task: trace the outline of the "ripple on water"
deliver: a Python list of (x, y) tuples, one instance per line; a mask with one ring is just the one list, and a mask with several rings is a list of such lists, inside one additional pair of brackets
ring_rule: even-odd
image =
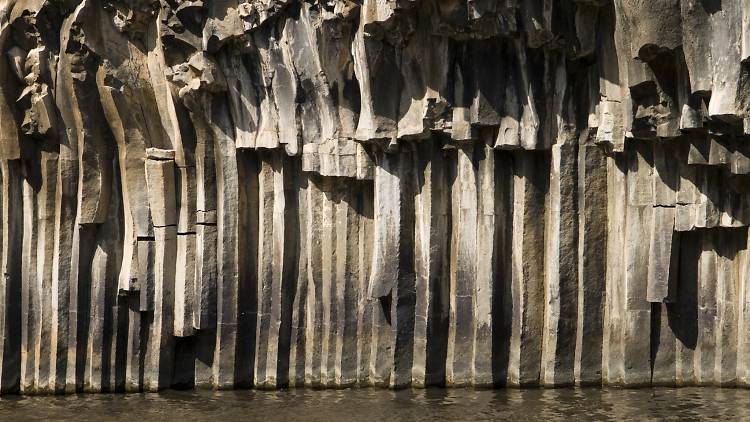
[(437, 389), (392, 391), (379, 389), (257, 391), (167, 391), (157, 394), (108, 394), (61, 396), (7, 397), (0, 399), (0, 421), (77, 420), (105, 421), (126, 419), (135, 422), (174, 420), (187, 422), (210, 421), (260, 420), (264, 422), (303, 420), (308, 421), (356, 420), (361, 421), (398, 421), (421, 420), (439, 421), (526, 420), (540, 421), (553, 420), (675, 420), (724, 419), (739, 420), (750, 419), (750, 390), (738, 389), (698, 388), (617, 389), (578, 388), (574, 389), (509, 389), (505, 390)]

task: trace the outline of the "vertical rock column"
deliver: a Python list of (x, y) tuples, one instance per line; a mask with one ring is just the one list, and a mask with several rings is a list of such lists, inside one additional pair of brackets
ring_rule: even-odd
[(477, 192), (477, 170), (474, 155), (475, 144), (468, 142), (464, 145), (460, 145), (456, 152), (456, 160), (454, 178), (451, 191), (452, 199), (451, 222), (452, 221), (450, 268), (450, 309), (447, 356), (446, 361), (446, 384), (453, 386), (471, 385), (473, 380), (475, 313), (474, 305), (477, 276), (477, 249), (478, 245), (477, 216), (478, 197)]
[(481, 134), (480, 140), (475, 147), (478, 151), (475, 156), (477, 160), (477, 185), (476, 280), (472, 296), (473, 300), (474, 324), (472, 332), (473, 352), (472, 384), (481, 387), (494, 386), (497, 380), (496, 365), (493, 361), (500, 358), (495, 355), (494, 342), (495, 330), (501, 331), (501, 327), (496, 327), (493, 321), (493, 312), (500, 312), (494, 305), (498, 293), (496, 289), (502, 270), (500, 260), (500, 249), (498, 244), (502, 239), (499, 228), (501, 224), (498, 220), (498, 203), (502, 190), (497, 188), (496, 152), (492, 146), (491, 131)]
[(21, 175), (20, 161), (3, 159), (0, 168), (0, 176), (2, 176), (2, 188), (1, 197), (3, 214), (2, 225), (2, 253), (0, 257), (0, 264), (2, 271), (2, 280), (0, 280), (0, 344), (0, 392), (5, 393), (16, 391), (20, 382), (21, 346), (21, 285), (21, 257), (15, 252), (16, 245), (21, 245), (23, 237), (23, 213)]
[(625, 270), (624, 277), (625, 302), (624, 325), (621, 340), (623, 349), (623, 361), (624, 367), (623, 382), (628, 385), (647, 385), (651, 378), (650, 358), (651, 348), (650, 336), (642, 335), (646, 332), (651, 332), (651, 306), (647, 301), (648, 264), (650, 243), (643, 240), (649, 238), (649, 228), (653, 213), (653, 205), (652, 152), (648, 143), (633, 140), (626, 148), (625, 154), (628, 161), (628, 171), (626, 180), (628, 205), (625, 210), (625, 236), (623, 247)]
[(255, 365), (255, 387), (273, 388), (280, 384), (288, 385), (288, 365), (291, 330), (292, 304), (289, 299), (294, 295), (296, 267), (295, 262), (297, 254), (296, 239), (289, 236), (296, 236), (295, 217), (296, 210), (294, 197), (290, 192), (294, 178), (293, 170), (288, 159), (277, 152), (260, 155), (258, 210), (258, 226), (260, 230), (258, 237), (258, 311), (256, 360)]
[(574, 374), (576, 343), (579, 313), (577, 308), (579, 304), (578, 298), (579, 262), (578, 256), (579, 228), (579, 202), (578, 182), (579, 160), (577, 139), (559, 139), (552, 149), (550, 170), (549, 201), (545, 223), (545, 316), (542, 352), (542, 369), (541, 382), (546, 385), (568, 385), (574, 383)]
[(21, 306), (22, 324), (20, 392), (33, 392), (36, 387), (36, 373), (42, 364), (36, 365), (36, 354), (37, 344), (41, 344), (41, 294), (37, 282), (36, 252), (31, 249), (37, 244), (37, 239), (34, 221), (37, 214), (36, 199), (31, 185), (35, 177), (31, 174), (29, 178), (23, 182), (24, 226), (31, 228), (24, 231), (23, 244), (23, 258), (21, 278)]
[(607, 159), (601, 148), (591, 144), (590, 139), (582, 136), (578, 149), (578, 269), (576, 345), (575, 349), (574, 376), (577, 384), (600, 384), (602, 377), (602, 358), (606, 275), (607, 261), (607, 197)]
[(543, 314), (536, 304), (544, 302), (544, 220), (549, 159), (544, 152), (530, 151), (518, 151), (513, 156), (514, 181), (513, 186), (512, 255), (512, 318), (508, 375), (508, 382), (515, 385), (529, 385), (539, 383), (541, 362), (543, 322)]
[(374, 218), (373, 236), (374, 246), (367, 293), (369, 300), (383, 308), (375, 306), (371, 314), (373, 321), (370, 366), (370, 382), (376, 385), (389, 384), (394, 361), (393, 346), (396, 340), (395, 335), (389, 326), (396, 326), (392, 316), (394, 306), (392, 296), (398, 293), (399, 269), (393, 262), (399, 262), (400, 242), (402, 188), (399, 173), (400, 155), (379, 152), (377, 158), (377, 164), (374, 180)]
[(154, 228), (154, 241), (155, 251), (153, 261), (153, 307), (148, 319), (150, 324), (144, 366), (144, 390), (155, 391), (172, 385), (173, 366), (164, 363), (174, 361), (174, 299), (175, 275), (177, 260), (177, 208), (174, 157), (174, 150), (160, 150), (152, 148), (148, 150), (145, 165), (146, 181)]
[(439, 144), (432, 140), (418, 143), (417, 152), (414, 156), (415, 176), (417, 180), (417, 193), (415, 197), (415, 270), (416, 274), (415, 287), (416, 291), (412, 385), (418, 387), (443, 384), (445, 377), (445, 373), (448, 333), (449, 305), (448, 297), (450, 284), (448, 280), (449, 257), (448, 253), (450, 222), (449, 208), (450, 202), (450, 192), (448, 184), (448, 165)]

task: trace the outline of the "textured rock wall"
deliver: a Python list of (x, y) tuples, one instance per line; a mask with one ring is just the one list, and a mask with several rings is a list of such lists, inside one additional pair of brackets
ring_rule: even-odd
[(0, 392), (137, 391), (175, 387), (384, 386), (625, 384), (750, 384), (750, 300), (747, 251), (750, 216), (750, 72), (750, 1), (740, 0), (0, 0), (0, 239)]

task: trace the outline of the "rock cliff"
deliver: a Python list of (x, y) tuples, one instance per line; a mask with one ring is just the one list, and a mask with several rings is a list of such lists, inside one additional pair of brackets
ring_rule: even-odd
[(747, 248), (750, 211), (750, 0), (1, 0), (0, 5), (0, 367), (0, 392), (149, 391), (172, 387), (423, 386), (750, 384), (750, 285)]

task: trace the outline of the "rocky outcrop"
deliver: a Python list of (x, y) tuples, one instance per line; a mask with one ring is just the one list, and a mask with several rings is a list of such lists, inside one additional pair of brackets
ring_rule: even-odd
[(149, 391), (172, 387), (392, 386), (619, 385), (750, 385), (750, 343), (744, 334), (749, 323), (748, 228), (750, 221), (750, 2), (735, 0), (117, 0), (5, 0), (0, 3), (0, 267), (0, 392)]

